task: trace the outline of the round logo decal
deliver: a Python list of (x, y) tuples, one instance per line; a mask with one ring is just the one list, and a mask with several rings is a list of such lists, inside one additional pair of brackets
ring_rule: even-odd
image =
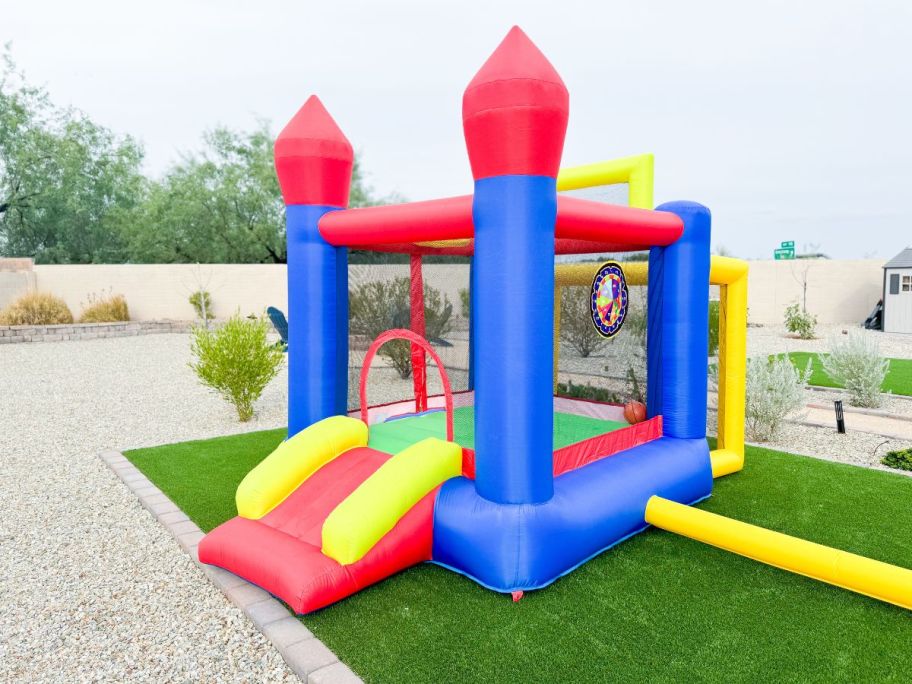
[(591, 289), (591, 315), (596, 329), (602, 337), (611, 338), (620, 330), (626, 316), (628, 303), (628, 289), (625, 276), (619, 263), (611, 261), (602, 265), (597, 272), (593, 281)]

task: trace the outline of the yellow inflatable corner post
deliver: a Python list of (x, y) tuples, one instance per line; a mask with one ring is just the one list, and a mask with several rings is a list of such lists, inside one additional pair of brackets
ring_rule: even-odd
[(357, 562), (385, 535), (389, 532), (404, 515), (428, 493), (446, 480), (462, 474), (462, 449), (458, 444), (434, 438), (427, 438), (407, 448), (390, 458), (332, 511), (325, 521), (322, 530), (322, 552), (345, 566)]
[(333, 416), (320, 421), (306, 428), (281, 444), (246, 476), (239, 486), (236, 495), (236, 502), (239, 516), (252, 519), (261, 518), (281, 503), (318, 469), (341, 454), (353, 448), (367, 446), (369, 428), (360, 420), (344, 416)]

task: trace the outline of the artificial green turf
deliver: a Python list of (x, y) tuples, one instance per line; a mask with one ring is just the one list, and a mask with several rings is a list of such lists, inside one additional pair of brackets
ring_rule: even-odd
[[(882, 391), (903, 395), (912, 396), (912, 360), (906, 359), (890, 359), (889, 369), (882, 385)], [(801, 352), (790, 352), (789, 357), (795, 366), (803, 372), (807, 365), (808, 359), (812, 359), (812, 371), (809, 384), (817, 386), (830, 387), (844, 387), (835, 381), (825, 372), (819, 355), (815, 353)]]
[[(374, 424), (370, 427), (369, 447), (390, 453), (395, 453), (420, 440), (430, 436), (445, 438), (446, 413), (442, 411)], [(585, 439), (626, 427), (628, 423), (599, 419), (560, 412), (554, 412), (553, 438), (554, 450)], [(473, 407), (469, 406), (454, 409), (454, 440), (463, 447), (474, 448), (474, 432)]]
[[(769, 681), (909, 681), (912, 616), (905, 610), (776, 569), (663, 531), (648, 530), (595, 558), (544, 590), (530, 592), (518, 603), (437, 566), (422, 564), (301, 620), (361, 676), (371, 682), (694, 681), (698, 682)], [(906, 567), (912, 567), (912, 481), (907, 477), (749, 447), (745, 471), (717, 480), (714, 495), (701, 508)], [(234, 490), (243, 475), (284, 437), (281, 430), (126, 452), (128, 457), (206, 531), (234, 514)]]

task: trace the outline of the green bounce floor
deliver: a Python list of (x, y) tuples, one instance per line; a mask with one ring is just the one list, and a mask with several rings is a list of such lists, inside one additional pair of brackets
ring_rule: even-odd
[[(439, 411), (422, 415), (398, 419), (372, 425), (369, 434), (369, 447), (389, 453), (395, 453), (427, 437), (445, 438), (446, 415), (444, 411)], [(571, 414), (554, 412), (553, 449), (557, 449), (592, 437), (626, 427), (626, 423), (599, 419)], [(473, 406), (454, 409), (454, 438), (457, 443), (466, 448), (474, 448), (474, 435)]]

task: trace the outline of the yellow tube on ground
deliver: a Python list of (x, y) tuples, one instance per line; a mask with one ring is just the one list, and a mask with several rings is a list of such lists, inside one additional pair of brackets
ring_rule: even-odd
[(647, 503), (645, 521), (659, 528), (786, 570), (821, 581), (908, 609), (912, 609), (912, 571), (903, 568), (793, 537), (671, 501), (654, 495)]
[(446, 480), (459, 475), (462, 470), (462, 449), (458, 444), (434, 438), (427, 438), (406, 448), (385, 462), (327, 516), (322, 528), (322, 552), (343, 565), (351, 564), (361, 559), (423, 497)]
[(360, 420), (344, 416), (334, 416), (322, 420), (306, 428), (281, 444), (248, 474), (239, 485), (236, 495), (236, 502), (239, 516), (252, 519), (261, 518), (281, 503), (309, 477), (321, 467), (349, 449), (366, 446), (368, 439), (368, 427)]

